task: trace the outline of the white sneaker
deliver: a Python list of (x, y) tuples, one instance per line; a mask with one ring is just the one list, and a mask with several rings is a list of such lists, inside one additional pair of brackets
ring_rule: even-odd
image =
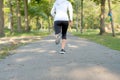
[(59, 33), (56, 37), (55, 44), (56, 42), (56, 45), (60, 43), (60, 42), (61, 37)]

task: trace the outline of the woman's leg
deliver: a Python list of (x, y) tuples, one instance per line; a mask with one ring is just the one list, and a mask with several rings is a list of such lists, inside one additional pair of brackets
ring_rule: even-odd
[(54, 24), (55, 37), (56, 38), (55, 43), (58, 44), (60, 43), (60, 40), (61, 36), (60, 38), (61, 28), (61, 22), (59, 21), (55, 21)]
[(62, 39), (62, 43), (61, 48), (64, 49), (65, 49), (66, 44), (67, 40), (66, 39)]
[(62, 25), (62, 43), (61, 48), (64, 49), (65, 49), (66, 44), (67, 40), (67, 35), (68, 25), (68, 21), (64, 21)]
[(54, 27), (55, 35), (59, 34), (61, 31), (61, 26), (60, 21), (55, 21), (54, 23)]

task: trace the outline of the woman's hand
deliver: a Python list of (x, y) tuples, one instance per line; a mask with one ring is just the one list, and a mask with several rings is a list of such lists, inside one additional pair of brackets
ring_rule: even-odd
[(71, 21), (69, 21), (69, 25), (72, 26), (73, 26), (73, 22)]

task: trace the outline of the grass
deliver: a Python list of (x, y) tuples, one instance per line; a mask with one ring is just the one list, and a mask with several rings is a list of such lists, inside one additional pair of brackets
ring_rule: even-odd
[[(26, 37), (30, 36), (30, 37), (35, 36), (39, 36), (41, 38), (46, 36), (50, 34), (50, 32), (44, 31), (33, 31), (25, 33), (16, 33), (10, 34), (10, 32), (6, 30), (5, 33), (6, 33), (6, 37), (12, 38), (13, 37), (19, 37), (23, 36)], [(9, 53), (10, 51), (15, 49), (20, 46), (23, 45), (27, 44), (28, 43), (24, 43), (18, 42), (20, 43), (14, 44), (14, 43), (7, 46), (2, 47), (0, 50), (0, 59), (2, 59), (11, 54)], [(32, 41), (39, 40), (37, 39), (33, 39)], [(28, 39), (29, 42), (29, 37)], [(2, 46), (1, 44), (0, 46)], [(31, 38), (30, 39), (31, 41)]]
[(0, 51), (0, 59), (3, 59), (7, 56), (11, 54), (9, 53), (10, 51), (15, 49), (22, 44), (16, 44), (18, 45), (14, 45), (3, 47)]
[(47, 31), (34, 31), (21, 33), (14, 33), (10, 34), (10, 31), (6, 31), (6, 36), (9, 37), (22, 36), (42, 36), (40, 37), (44, 36), (43, 37), (51, 33)]
[(117, 34), (116, 37), (112, 37), (112, 34), (106, 33), (103, 35), (98, 35), (99, 31), (97, 30), (88, 30), (86, 31), (82, 34), (78, 32), (72, 32), (72, 34), (76, 35), (74, 36), (79, 36), (79, 37), (88, 39), (89, 40), (97, 43), (105, 46), (114, 50), (119, 50), (120, 52), (120, 34)]

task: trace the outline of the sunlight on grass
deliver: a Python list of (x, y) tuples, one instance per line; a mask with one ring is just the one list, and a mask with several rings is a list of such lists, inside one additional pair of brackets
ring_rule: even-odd
[(42, 36), (40, 37), (44, 36), (48, 36), (47, 35), (51, 33), (49, 32), (37, 31), (30, 31), (32, 32), (28, 32), (24, 33), (26, 32), (22, 33), (14, 33), (10, 34), (10, 32), (6, 32), (6, 36), (8, 37), (19, 36)]
[[(12, 40), (13, 40), (13, 41), (9, 43), (13, 43), (11, 44), (10, 45), (6, 43), (6, 46), (2, 46), (2, 44), (0, 44), (1, 48), (0, 46), (0, 59), (4, 58), (9, 55), (11, 55), (8, 53), (12, 50), (13, 50), (22, 45), (24, 45), (30, 42), (37, 41), (35, 40), (40, 40), (41, 38), (46, 36), (50, 34), (50, 32), (46, 31), (33, 31), (25, 33), (14, 33), (10, 34), (10, 31), (6, 30), (5, 29), (6, 37), (4, 38), (4, 42), (7, 41), (8, 42)], [(3, 42), (2, 38), (1, 41)]]
[(89, 30), (85, 31), (82, 35), (80, 32), (72, 32), (72, 34), (76, 35), (74, 36), (79, 36), (81, 38), (85, 38), (91, 41), (93, 41), (100, 44), (115, 50), (119, 50), (120, 52), (120, 44), (119, 46), (120, 42), (120, 35), (116, 35), (116, 37), (112, 37), (112, 35), (107, 33), (103, 35), (98, 35), (99, 31), (97, 30)]
[(18, 47), (18, 45), (10, 45), (12, 46), (7, 46), (2, 48), (0, 51), (0, 59), (2, 59), (9, 55), (11, 54), (9, 54), (10, 50), (12, 50)]

